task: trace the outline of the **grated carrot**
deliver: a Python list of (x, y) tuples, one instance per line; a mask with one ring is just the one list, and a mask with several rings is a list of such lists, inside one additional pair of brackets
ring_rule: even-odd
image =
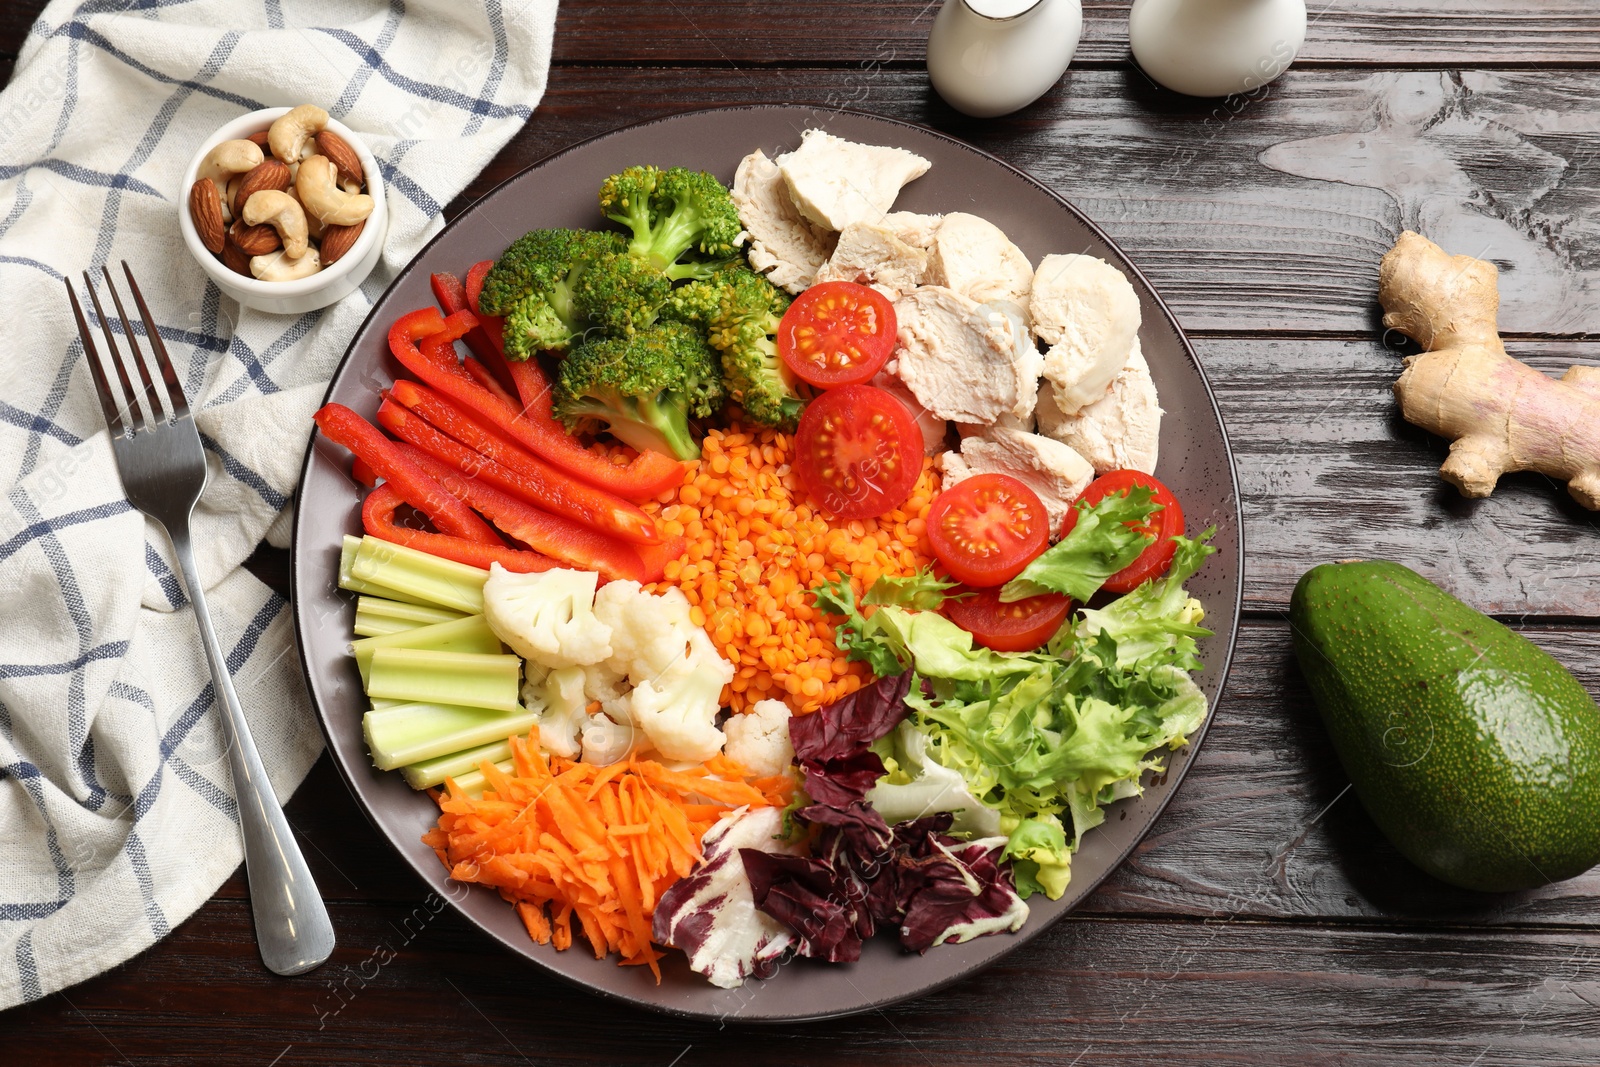
[(646, 587), (655, 593), (676, 585), (691, 602), (691, 615), (739, 672), (722, 694), (722, 703), (742, 712), (766, 697), (785, 700), (798, 713), (807, 713), (838, 700), (872, 679), (864, 664), (848, 662), (834, 643), (833, 626), (813, 607), (811, 588), (846, 575), (859, 597), (881, 575), (908, 575), (933, 561), (924, 521), (939, 481), (928, 459), (910, 497), (901, 507), (873, 520), (833, 520), (809, 501), (789, 466), (792, 437), (765, 428), (746, 430), (735, 422), (727, 430), (711, 429), (702, 442), (703, 456), (683, 485), (642, 506), (656, 517), (667, 536), (684, 535), (689, 545), (684, 559), (667, 563), (664, 581)]
[(441, 811), (436, 827), (423, 837), (459, 881), (491, 885), (513, 904), (531, 939), (563, 949), (571, 945), (573, 917), (598, 958), (616, 951), (622, 965), (647, 965), (660, 982), (659, 952), (649, 941), (654, 906), (668, 886), (689, 873), (700, 858), (700, 837), (710, 824), (736, 806), (787, 805), (795, 783), (786, 777), (749, 780), (739, 764), (719, 756), (712, 771), (702, 766), (674, 772), (655, 762), (632, 760), (602, 768), (539, 753), (537, 726), (526, 739), (511, 738), (514, 774), (507, 774), (487, 761), (479, 765), (487, 784), (481, 799), (469, 797), (451, 778), (436, 799)]

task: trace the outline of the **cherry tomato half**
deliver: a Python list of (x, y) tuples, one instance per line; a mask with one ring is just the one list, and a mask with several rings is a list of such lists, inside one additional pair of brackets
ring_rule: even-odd
[(778, 350), (784, 362), (797, 377), (822, 389), (868, 382), (886, 362), (895, 345), (897, 325), (893, 306), (885, 296), (870, 287), (851, 282), (837, 281), (816, 284), (801, 293), (790, 305), (780, 323), (777, 334)]
[[(1000, 603), (998, 588), (973, 589), (963, 585), (952, 589), (940, 610), (947, 618), (971, 634), (977, 644), (1001, 652), (1029, 651), (1042, 645), (1059, 629), (1073, 603), (1064, 595), (1049, 593), (1010, 603)], [(953, 598), (964, 591), (973, 594), (959, 599)]]
[[(1091, 505), (1114, 493), (1124, 492), (1135, 486), (1146, 486), (1154, 491), (1154, 501), (1163, 506), (1140, 529), (1157, 538), (1132, 564), (1108, 578), (1102, 587), (1117, 594), (1130, 592), (1148, 579), (1159, 576), (1166, 571), (1176, 553), (1176, 543), (1171, 539), (1184, 533), (1184, 518), (1181, 506), (1169, 489), (1153, 476), (1136, 470), (1117, 470), (1109, 472), (1090, 483), (1078, 499), (1088, 501)], [(1069, 510), (1062, 528), (1062, 537), (1066, 536), (1076, 525), (1078, 515), (1076, 507)]]
[(922, 472), (922, 437), (916, 421), (902, 402), (884, 390), (864, 385), (848, 385), (828, 390), (809, 403), (801, 417), (795, 437), (795, 472), (806, 491), (824, 510), (842, 519), (862, 519), (885, 514), (906, 501)]
[(967, 478), (935, 497), (926, 518), (928, 537), (934, 554), (957, 580), (976, 587), (999, 586), (1014, 577), (1044, 550), (1049, 535), (1046, 511), (1038, 496), (1025, 483), (1006, 475), (990, 473)]

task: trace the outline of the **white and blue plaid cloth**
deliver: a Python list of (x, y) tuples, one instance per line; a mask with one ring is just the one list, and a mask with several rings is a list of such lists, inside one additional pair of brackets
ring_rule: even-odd
[[(322, 748), (296, 660), (287, 604), (240, 566), (262, 538), (281, 547), (312, 413), (347, 342), (389, 280), (441, 226), (440, 212), (519, 130), (545, 89), (557, 0), (86, 0), (56, 0), (33, 28), (0, 103), (0, 505), (0, 1009), (40, 997), (115, 966), (164, 936), (206, 901), (241, 860), (236, 814), (206, 663), (162, 533), (126, 504), (61, 280), (124, 258), (132, 264), (192, 404), (208, 455), (211, 481), (196, 513), (195, 544), (212, 611), (246, 712), (279, 797), (292, 793)], [(199, 143), (223, 123), (251, 109), (314, 102), (362, 135), (380, 162), (389, 191), (390, 219), (384, 259), (360, 292), (321, 312), (284, 317), (243, 310), (220, 294), (187, 254), (177, 228), (181, 175)]]

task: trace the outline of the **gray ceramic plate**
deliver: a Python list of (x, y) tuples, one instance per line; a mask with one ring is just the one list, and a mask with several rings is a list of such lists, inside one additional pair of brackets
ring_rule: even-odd
[[(685, 165), (730, 181), (741, 157), (759, 146), (772, 156), (797, 144), (803, 130), (818, 126), (855, 141), (904, 147), (932, 160), (932, 169), (902, 192), (896, 208), (930, 213), (965, 211), (980, 214), (1000, 226), (1035, 262), (1049, 253), (1089, 253), (1123, 269), (1142, 297), (1142, 343), (1164, 406), (1159, 474), (1182, 501), (1192, 530), (1216, 523), (1218, 552), (1191, 584), (1217, 635), (1205, 641), (1202, 686), (1214, 705), (1221, 692), (1234, 641), (1241, 596), (1242, 550), (1239, 501), (1224, 427), (1202, 369), (1173, 316), (1129, 259), (1072, 206), (1021, 172), (965, 144), (926, 129), (860, 114), (791, 107), (747, 107), (689, 113), (613, 132), (563, 151), (506, 181), (454, 221), (402, 272), (355, 336), (326, 396), (370, 416), (397, 368), (386, 352), (386, 328), (399, 314), (432, 303), (429, 272), (457, 271), (497, 253), (528, 228), (600, 226), (595, 192), (603, 178), (631, 164)], [(670, 954), (659, 987), (645, 968), (621, 968), (577, 946), (563, 954), (531, 942), (509, 906), (494, 891), (451, 884), (436, 856), (418, 841), (437, 813), (432, 801), (370, 765), (358, 724), (365, 705), (356, 669), (346, 653), (355, 599), (335, 589), (340, 539), (359, 530), (360, 487), (348, 477), (349, 456), (318, 437), (308, 449), (298, 499), (293, 548), (293, 598), (302, 662), (333, 758), (370, 818), (425, 882), (510, 950), (589, 989), (652, 1009), (703, 1017), (792, 1022), (867, 1010), (915, 996), (977, 971), (1036, 936), (1085, 897), (1139, 842), (1177, 788), (1204, 734), (1169, 759), (1169, 771), (1139, 798), (1119, 803), (1075, 857), (1069, 892), (1056, 903), (1034, 897), (1032, 916), (1022, 931), (908, 956), (889, 938), (874, 938), (858, 963), (844, 967), (792, 960), (775, 978), (730, 991), (716, 989), (688, 970), (679, 954)]]

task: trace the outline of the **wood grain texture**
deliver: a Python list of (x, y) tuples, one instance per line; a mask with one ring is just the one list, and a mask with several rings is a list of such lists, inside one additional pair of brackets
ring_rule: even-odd
[(1292, 71), (1257, 99), (1225, 103), (1177, 98), (1127, 70), (1072, 71), (1041, 103), (1015, 116), (978, 122), (953, 112), (932, 93), (922, 73), (909, 71), (594, 69), (554, 70), (547, 97), (527, 126), (456, 204), (453, 211), (523, 167), (567, 145), (627, 123), (698, 108), (757, 102), (789, 102), (865, 110), (934, 127), (1001, 156), (1076, 203), (1129, 252), (1192, 331), (1366, 334), (1377, 330), (1376, 264), (1403, 228), (1419, 229), (1452, 250), (1493, 260), (1502, 267), (1502, 325), (1507, 334), (1574, 335), (1600, 331), (1600, 217), (1591, 208), (1600, 194), (1600, 114), (1591, 105), (1600, 74), (1585, 72)]
[[(1228, 427), (1244, 504), (1246, 557), (1245, 600), (1247, 610), (1282, 611), (1299, 576), (1316, 563), (1351, 558), (1386, 558), (1409, 565), (1482, 611), (1514, 618), (1543, 615), (1600, 617), (1600, 516), (1577, 505), (1561, 485), (1535, 474), (1508, 475), (1488, 500), (1467, 500), (1437, 475), (1449, 443), (1408, 424), (1401, 418), (1391, 390), (1406, 349), (1389, 349), (1376, 339), (1367, 342), (1202, 338), (1195, 342)], [(1556, 376), (1573, 362), (1600, 363), (1600, 347), (1591, 343), (1523, 342), (1511, 344), (1511, 353)]]
[(447, 908), (439, 912), (421, 895), (407, 903), (332, 907), (342, 944), (324, 970), (298, 979), (276, 979), (258, 966), (244, 902), (216, 902), (132, 964), (7, 1016), (7, 1062), (78, 1065), (159, 1063), (164, 1067), (264, 1067), (268, 1064), (450, 1064), (471, 1065), (578, 1064), (812, 1065), (820, 1063), (1121, 1065), (1171, 1063), (1265, 1067), (1335, 1064), (1590, 1067), (1600, 1059), (1600, 1023), (1593, 1008), (1600, 989), (1600, 935), (1590, 931), (1499, 932), (1456, 928), (1423, 935), (1361, 928), (1231, 922), (1181, 923), (1087, 917), (1068, 920), (986, 973), (909, 1004), (824, 1024), (765, 1028), (654, 1017), (583, 993), (496, 948)]
[[(554, 54), (558, 63), (679, 63), (687, 61), (726, 65), (875, 63), (920, 66), (939, 0), (891, 0), (869, 4), (808, 0), (784, 5), (779, 13), (761, 0), (687, 0), (645, 5), (609, 1), (562, 7)], [(1466, 4), (1449, 0), (1336, 0), (1312, 0), (1308, 37), (1300, 58), (1302, 63), (1409, 65), (1600, 63), (1600, 12), (1584, 0), (1559, 0), (1539, 4), (1536, 10), (1510, 0)], [(1128, 61), (1128, 0), (1084, 3), (1084, 34), (1073, 62), (1079, 65)]]

